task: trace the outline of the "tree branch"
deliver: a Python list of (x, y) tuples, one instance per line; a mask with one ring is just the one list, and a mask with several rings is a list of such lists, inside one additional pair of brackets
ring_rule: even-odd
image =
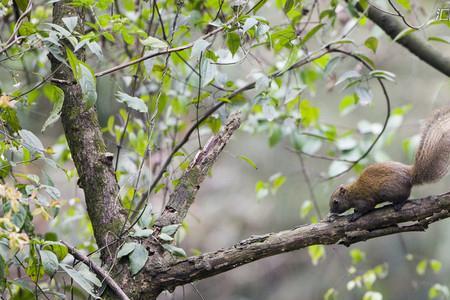
[[(413, 54), (426, 63), (445, 75), (450, 76), (450, 57), (442, 55), (443, 53), (435, 49), (422, 39), (412, 33), (401, 38), (396, 41), (397, 42), (405, 47)], [(366, 13), (366, 16), (381, 28), (387, 34), (393, 39), (400, 33), (407, 28), (409, 28), (399, 21), (397, 16), (393, 16), (374, 7), (369, 7), (367, 11), (360, 5), (357, 3), (356, 8), (362, 13)]]
[(60, 242), (65, 245), (68, 249), (69, 253), (76, 259), (82, 262), (95, 272), (101, 279), (105, 281), (110, 288), (120, 300), (131, 300), (124, 292), (121, 288), (109, 275), (106, 271), (93, 262), (93, 261), (73, 247), (72, 247), (63, 241)]
[(250, 237), (227, 249), (222, 249), (175, 262), (162, 270), (149, 270), (150, 281), (157, 282), (162, 289), (172, 289), (177, 286), (216, 275), (263, 258), (320, 244), (324, 245), (341, 244), (346, 246), (378, 237), (402, 232), (423, 231), (427, 229), (428, 225), (442, 219), (450, 217), (450, 193), (408, 201), (400, 211), (395, 211), (391, 205), (377, 209), (354, 222), (349, 222), (347, 216), (339, 216), (334, 221), (323, 220), (319, 223), (305, 225), (289, 230)]
[(219, 155), (235, 131), (240, 125), (239, 114), (232, 114), (224, 128), (219, 134), (211, 138), (203, 148), (198, 152), (186, 171), (181, 177), (179, 183), (173, 193), (171, 194), (168, 202), (155, 225), (160, 228), (167, 225), (181, 223), (185, 217), (190, 206), (193, 202), (200, 186), (208, 172), (217, 159)]

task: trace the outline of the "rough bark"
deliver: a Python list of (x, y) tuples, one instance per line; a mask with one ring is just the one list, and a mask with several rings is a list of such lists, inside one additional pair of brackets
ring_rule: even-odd
[[(79, 185), (83, 189), (88, 213), (93, 226), (94, 236), (99, 247), (105, 247), (111, 239), (117, 236), (124, 221), (124, 217), (120, 212), (118, 193), (118, 187), (112, 166), (112, 156), (106, 152), (106, 147), (102, 137), (95, 107), (88, 108), (83, 99), (81, 87), (75, 82), (72, 69), (51, 56), (52, 70), (56, 72), (54, 77), (61, 80), (59, 86), (64, 92), (64, 102), (61, 113), (61, 118), (65, 134), (75, 166), (79, 176)], [(53, 23), (65, 27), (61, 18), (72, 16), (78, 16), (79, 20), (77, 31), (82, 32), (83, 28), (84, 13), (82, 9), (70, 5), (68, 0), (54, 3), (53, 11)], [(81, 49), (77, 53), (80, 60), (84, 59), (83, 53)], [(106, 258), (102, 257), (105, 263)]]
[(227, 249), (223, 249), (178, 261), (162, 268), (147, 271), (149, 281), (155, 283), (162, 289), (172, 289), (177, 286), (216, 275), (263, 258), (316, 245), (342, 244), (348, 246), (354, 243), (401, 232), (420, 231), (426, 230), (428, 225), (439, 220), (450, 217), (450, 193), (446, 194), (408, 201), (400, 211), (395, 211), (391, 205), (375, 210), (367, 215), (362, 217), (355, 222), (349, 222), (349, 218), (345, 216), (339, 217), (332, 221), (324, 220), (316, 224), (309, 224), (289, 230), (250, 237)]
[(168, 225), (181, 223), (184, 219), (190, 207), (194, 200), (201, 183), (202, 183), (208, 172), (217, 159), (218, 156), (230, 139), (235, 130), (240, 126), (240, 118), (236, 115), (232, 115), (227, 123), (221, 133), (209, 140), (202, 150), (198, 152), (186, 171), (180, 179), (180, 181), (175, 190), (170, 196), (169, 200), (162, 213), (155, 225), (160, 228)]
[[(418, 37), (416, 32), (410, 34), (396, 41), (403, 46), (420, 59), (429, 65), (447, 76), (450, 76), (450, 56), (444, 56), (443, 53), (435, 49), (426, 41)], [(387, 34), (393, 39), (398, 36), (399, 33), (408, 28), (405, 24), (400, 21), (399, 17), (393, 16), (375, 8), (370, 6), (366, 13), (367, 17), (380, 27)], [(358, 4), (356, 7), (361, 13), (365, 12), (362, 6)]]

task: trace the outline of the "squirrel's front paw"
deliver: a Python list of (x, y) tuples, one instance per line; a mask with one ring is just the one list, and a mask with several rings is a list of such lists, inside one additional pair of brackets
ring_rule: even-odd
[(335, 213), (329, 213), (325, 218), (325, 220), (323, 221), (330, 223), (335, 221), (339, 215)]

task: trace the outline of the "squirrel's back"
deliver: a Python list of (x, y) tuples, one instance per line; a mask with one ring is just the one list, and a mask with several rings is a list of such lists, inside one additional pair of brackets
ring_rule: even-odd
[(448, 171), (450, 160), (450, 106), (436, 111), (435, 111), (432, 116), (428, 119), (422, 132), (421, 139), (415, 158), (412, 174), (412, 184), (414, 185), (436, 181), (446, 175)]

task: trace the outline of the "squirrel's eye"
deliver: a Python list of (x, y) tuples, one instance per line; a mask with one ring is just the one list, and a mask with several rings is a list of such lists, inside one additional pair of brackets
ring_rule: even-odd
[(338, 200), (333, 200), (334, 205), (335, 204), (338, 204)]

